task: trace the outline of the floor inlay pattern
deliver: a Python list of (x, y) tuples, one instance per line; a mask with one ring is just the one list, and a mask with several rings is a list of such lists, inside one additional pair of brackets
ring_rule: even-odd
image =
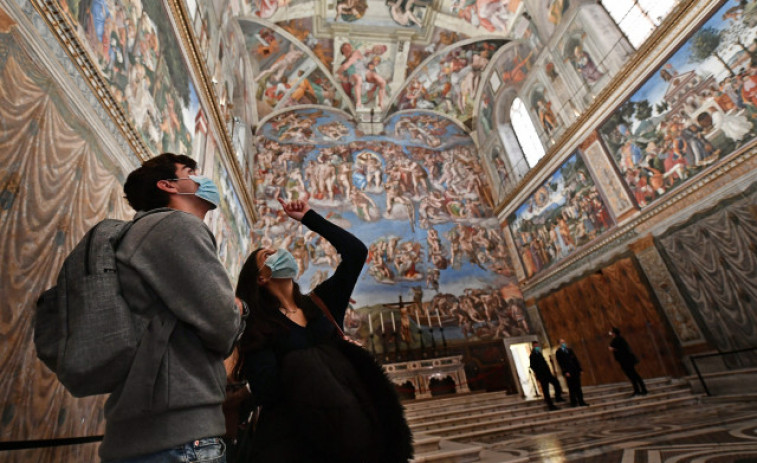
[(578, 422), (574, 425), (546, 426), (532, 433), (517, 433), (495, 443), (484, 443), (487, 450), (501, 455), (501, 462), (520, 461), (558, 463), (562, 462), (613, 463), (732, 463), (757, 462), (757, 403), (750, 401), (723, 403), (709, 403), (705, 402), (681, 408), (662, 411), (658, 414), (651, 414), (585, 423)]

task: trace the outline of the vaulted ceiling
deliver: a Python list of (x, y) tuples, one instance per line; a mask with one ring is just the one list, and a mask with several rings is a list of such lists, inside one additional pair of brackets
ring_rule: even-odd
[(429, 110), (471, 127), (485, 77), (505, 44), (522, 39), (505, 61), (503, 79), (516, 86), (523, 79), (538, 52), (534, 47), (540, 43), (522, 0), (471, 1), (455, 0), (338, 0), (292, 1), (260, 0), (245, 3), (237, 18), (253, 70), (257, 121), (264, 125), (266, 118), (300, 105), (319, 105), (344, 111), (358, 122), (376, 123), (376, 134), (383, 130), (382, 122), (399, 110)]

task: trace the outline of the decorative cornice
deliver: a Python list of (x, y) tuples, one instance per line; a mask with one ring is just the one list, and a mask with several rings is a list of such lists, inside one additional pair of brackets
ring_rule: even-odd
[(659, 51), (658, 47), (671, 41), (669, 36), (677, 28), (688, 24), (685, 19), (696, 16), (705, 9), (718, 7), (720, 2), (698, 2), (694, 0), (684, 0), (675, 7), (665, 20), (651, 35), (624, 66), (600, 92), (589, 106), (581, 114), (562, 134), (555, 144), (550, 147), (540, 161), (524, 175), (519, 183), (503, 200), (495, 209), (495, 214), (499, 215), (521, 195), (533, 187), (532, 182), (545, 173), (552, 161), (572, 151), (581, 140), (575, 141), (576, 136), (596, 128), (598, 115), (604, 118), (621, 100), (621, 95), (635, 87), (639, 72), (642, 71), (644, 76), (667, 55), (667, 48)]
[(649, 233), (649, 230), (642, 230), (645, 224), (664, 212), (676, 208), (683, 209), (684, 203), (688, 198), (702, 188), (720, 178), (754, 158), (757, 153), (757, 141), (753, 141), (750, 145), (736, 152), (719, 164), (664, 200), (643, 211), (635, 218), (622, 225), (610, 231), (601, 239), (593, 243), (582, 251), (577, 253), (553, 267), (539, 274), (530, 280), (520, 282), (523, 293), (531, 297), (537, 297), (541, 293), (558, 285), (570, 278), (572, 273), (583, 264), (590, 261), (606, 260), (609, 255), (626, 251), (626, 244), (641, 233)]
[(242, 203), (250, 225), (257, 221), (257, 216), (252, 195), (248, 187), (245, 183), (243, 174), (234, 154), (234, 147), (227, 129), (225, 119), (219, 105), (219, 100), (215, 93), (205, 62), (200, 51), (198, 43), (191, 25), (191, 18), (183, 0), (166, 0), (176, 25), (180, 40), (187, 55), (189, 65), (195, 73), (198, 92), (206, 103), (206, 108), (210, 113), (211, 126), (218, 139), (223, 160)]
[(141, 161), (149, 159), (153, 153), (148, 149), (141, 136), (134, 127), (124, 111), (115, 100), (105, 79), (87, 50), (81, 44), (76, 34), (76, 28), (62, 11), (57, 0), (31, 0), (30, 2), (44, 20), (70, 58), (74, 62), (95, 96), (106, 110), (122, 134)]

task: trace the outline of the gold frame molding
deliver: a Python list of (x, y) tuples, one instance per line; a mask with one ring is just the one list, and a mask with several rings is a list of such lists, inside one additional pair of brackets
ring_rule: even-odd
[[(31, 4), (44, 20), (56, 38), (80, 72), (91, 89), (93, 94), (106, 110), (140, 161), (144, 162), (155, 154), (148, 148), (122, 108), (118, 104), (112, 94), (110, 88), (89, 52), (82, 44), (76, 32), (76, 27), (62, 10), (59, 0), (30, 0)], [(197, 43), (189, 24), (186, 8), (181, 0), (165, 0), (179, 32), (179, 37), (192, 62), (186, 63), (201, 81), (197, 87), (211, 107), (203, 109), (210, 113), (210, 118), (219, 137), (223, 162), (230, 172), (233, 182), (251, 226), (258, 219), (250, 192), (243, 180), (240, 168), (233, 154), (233, 145), (224, 123), (203, 61), (199, 56)]]
[(58, 41), (74, 63), (90, 87), (94, 95), (109, 114), (124, 137), (134, 151), (139, 160), (143, 162), (151, 157), (151, 153), (139, 134), (128, 119), (123, 109), (118, 105), (99, 69), (98, 69), (88, 51), (81, 43), (77, 37), (75, 27), (62, 11), (58, 0), (29, 0), (32, 5), (46, 22)]

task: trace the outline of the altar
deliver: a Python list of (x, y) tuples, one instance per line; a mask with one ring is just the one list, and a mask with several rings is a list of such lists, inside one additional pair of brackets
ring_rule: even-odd
[(396, 385), (401, 386), (408, 382), (415, 388), (415, 399), (432, 398), (430, 383), (433, 379), (443, 380), (449, 376), (455, 383), (455, 393), (470, 393), (461, 355), (443, 357), (384, 364), (383, 366), (390, 380)]

